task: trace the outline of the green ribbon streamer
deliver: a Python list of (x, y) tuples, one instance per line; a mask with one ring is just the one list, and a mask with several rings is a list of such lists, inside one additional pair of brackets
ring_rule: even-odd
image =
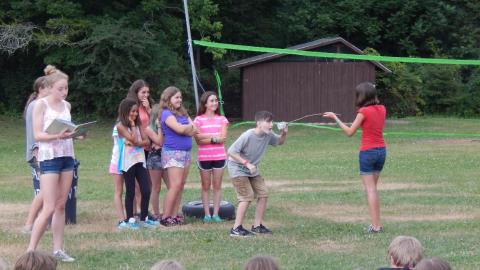
[(220, 111), (221, 115), (224, 115), (223, 104), (223, 99), (221, 91), (221, 79), (219, 74), (216, 69), (214, 69), (214, 73), (217, 84), (218, 97), (220, 106)]
[(215, 48), (235, 50), (257, 52), (267, 53), (284, 54), (298, 55), (310, 57), (331, 58), (344, 59), (363, 60), (385, 62), (396, 62), (415, 63), (434, 64), (457, 65), (473, 65), (480, 66), (480, 60), (445, 59), (437, 58), (400, 57), (384, 56), (364, 55), (352, 54), (319, 52), (313, 51), (308, 51), (289, 49), (283, 49), (263, 47), (252, 46), (231, 44), (205, 41), (195, 40), (193, 42), (195, 45)]
[[(464, 134), (450, 133), (428, 132), (395, 132), (384, 132), (383, 135), (386, 136), (414, 137), (460, 137), (465, 138), (480, 137), (480, 134)], [(334, 131), (341, 131), (342, 129), (334, 127), (304, 123), (289, 123), (288, 126), (300, 126), (313, 128), (329, 130)], [(229, 127), (231, 128), (235, 128), (239, 126), (246, 125), (253, 125), (257, 122), (251, 121), (245, 121), (239, 122), (234, 124)], [(361, 129), (357, 131), (361, 134)]]

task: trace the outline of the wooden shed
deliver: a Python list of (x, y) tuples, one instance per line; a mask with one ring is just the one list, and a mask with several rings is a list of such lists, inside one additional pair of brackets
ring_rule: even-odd
[[(356, 115), (355, 100), (355, 85), (366, 80), (374, 83), (377, 69), (383, 72), (390, 73), (391, 71), (381, 64), (374, 61), (364, 61), (320, 58), (268, 53), (227, 64), (228, 68), (240, 68), (242, 80), (242, 119), (247, 120), (253, 120), (255, 112), (261, 110), (266, 110), (274, 113), (276, 121), (290, 121), (308, 114), (332, 111), (342, 114), (342, 119), (348, 122), (352, 121)], [(364, 54), (361, 50), (341, 37), (325, 38), (287, 48), (292, 49), (327, 52)], [(319, 117), (313, 117), (305, 120), (307, 122), (321, 122), (326, 120)]]

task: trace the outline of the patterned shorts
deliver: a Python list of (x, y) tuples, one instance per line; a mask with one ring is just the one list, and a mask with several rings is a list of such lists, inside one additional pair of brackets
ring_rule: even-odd
[(175, 150), (168, 150), (164, 148), (162, 148), (161, 159), (162, 167), (165, 169), (172, 167), (184, 168), (190, 165), (191, 161), (191, 151)]

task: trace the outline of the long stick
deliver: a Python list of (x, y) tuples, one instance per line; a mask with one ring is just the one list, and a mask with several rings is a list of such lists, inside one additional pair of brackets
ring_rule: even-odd
[[(292, 123), (306, 118), (314, 116), (320, 115), (320, 116), (324, 114), (325, 113), (314, 113), (316, 114), (311, 114), (303, 116), (294, 120), (288, 122), (288, 123)], [(341, 114), (336, 114), (337, 116), (341, 116)]]
[(197, 112), (199, 108), (199, 100), (197, 86), (196, 75), (196, 71), (194, 61), (192, 45), (192, 41), (190, 28), (189, 17), (187, 0), (184, 0), (185, 17), (187, 30), (188, 40), (188, 49), (190, 57), (190, 59), (192, 74), (194, 90), (195, 98), (196, 108)]

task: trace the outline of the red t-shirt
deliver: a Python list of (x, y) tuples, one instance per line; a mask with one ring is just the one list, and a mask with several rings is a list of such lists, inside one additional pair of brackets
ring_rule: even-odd
[(363, 107), (358, 110), (358, 113), (360, 113), (365, 117), (361, 125), (362, 131), (360, 150), (361, 151), (367, 150), (372, 148), (381, 147), (385, 147), (385, 142), (383, 138), (383, 132), (386, 116), (386, 108), (382, 105), (370, 105), (372, 106)]

